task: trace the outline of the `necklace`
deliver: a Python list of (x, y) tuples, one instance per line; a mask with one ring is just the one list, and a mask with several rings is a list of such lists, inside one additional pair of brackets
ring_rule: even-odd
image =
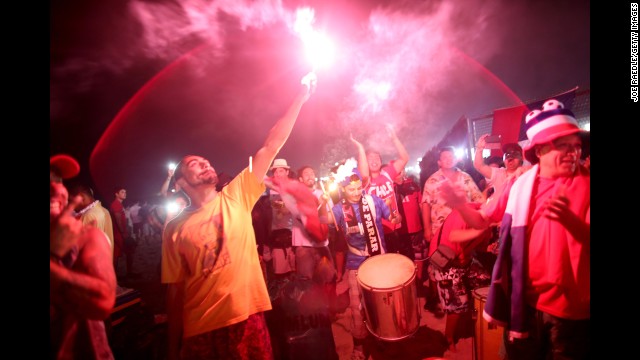
[(76, 216), (77, 217), (82, 215), (88, 211), (92, 208), (96, 206), (99, 202), (99, 200), (95, 200), (93, 203), (89, 204), (89, 205), (78, 212), (74, 212), (74, 216)]

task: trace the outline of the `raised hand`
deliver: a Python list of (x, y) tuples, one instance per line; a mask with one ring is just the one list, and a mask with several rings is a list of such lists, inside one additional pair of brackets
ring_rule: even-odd
[(305, 85), (307, 89), (306, 92), (306, 101), (310, 95), (314, 93), (317, 85), (317, 75), (313, 72), (308, 72), (301, 80), (301, 84)]
[(476, 149), (484, 149), (486, 145), (486, 138), (491, 135), (489, 134), (482, 134), (484, 135), (480, 136), (476, 144)]
[(83, 228), (82, 222), (75, 217), (74, 218), (73, 212), (76, 206), (79, 205), (82, 200), (82, 196), (77, 196), (72, 199), (62, 211), (59, 216), (52, 221), (50, 225), (50, 253), (58, 257), (63, 257), (77, 242)]
[(358, 149), (363, 148), (364, 148), (362, 144), (357, 140), (354, 138), (352, 133), (350, 133), (350, 139)]
[(397, 138), (397, 136), (394, 128), (392, 124), (387, 123), (386, 125), (385, 123), (385, 127), (389, 135), (392, 139)]

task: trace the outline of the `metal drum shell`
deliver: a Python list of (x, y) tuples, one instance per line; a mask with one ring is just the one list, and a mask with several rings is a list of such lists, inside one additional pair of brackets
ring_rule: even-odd
[(502, 345), (503, 328), (490, 325), (483, 317), (484, 304), (486, 303), (489, 287), (482, 287), (473, 290), (474, 304), (474, 310), (477, 314), (475, 326), (475, 331), (477, 355), (477, 360), (501, 360), (499, 355), (501, 343)]
[[(370, 333), (381, 340), (390, 341), (398, 341), (413, 335), (418, 330), (420, 323), (420, 313), (415, 280), (417, 272), (417, 266), (413, 261), (404, 255), (393, 253), (388, 253), (368, 258), (361, 264), (356, 273), (357, 283), (362, 295), (362, 302), (364, 309), (366, 326)], [(382, 272), (386, 279), (393, 278), (392, 283), (380, 284), (371, 282), (370, 276), (373, 271)]]

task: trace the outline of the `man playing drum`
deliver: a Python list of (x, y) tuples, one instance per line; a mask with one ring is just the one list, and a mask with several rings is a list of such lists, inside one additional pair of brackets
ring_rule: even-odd
[(354, 159), (348, 159), (345, 164), (339, 167), (335, 177), (340, 183), (342, 194), (342, 200), (332, 208), (335, 219), (335, 225), (346, 240), (348, 250), (346, 258), (346, 271), (349, 283), (350, 304), (352, 316), (352, 332), (354, 347), (351, 359), (365, 359), (363, 343), (367, 333), (362, 312), (361, 295), (357, 283), (356, 273), (358, 268), (368, 257), (386, 253), (386, 247), (382, 225), (382, 219), (399, 222), (399, 217), (392, 216), (391, 211), (384, 201), (375, 195), (363, 195), (362, 180), (356, 167), (357, 164)]

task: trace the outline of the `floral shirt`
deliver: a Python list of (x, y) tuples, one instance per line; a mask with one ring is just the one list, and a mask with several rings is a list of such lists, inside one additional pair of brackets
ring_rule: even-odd
[[(438, 195), (438, 191), (440, 184), (448, 179), (444, 174), (440, 168), (428, 178), (425, 183), (421, 202), (430, 204), (431, 210), (431, 217), (432, 233), (435, 234), (447, 216), (451, 213), (452, 209), (446, 205), (443, 199)], [(468, 202), (478, 202), (483, 203), (484, 197), (471, 176), (467, 173), (458, 169), (458, 175), (456, 184), (460, 186), (466, 190), (467, 198)]]

